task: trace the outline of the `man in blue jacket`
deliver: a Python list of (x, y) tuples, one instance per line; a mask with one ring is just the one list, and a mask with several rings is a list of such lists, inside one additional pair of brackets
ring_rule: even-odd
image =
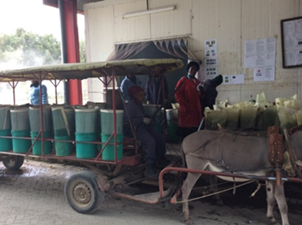
[(129, 92), (128, 94), (129, 89), (133, 86), (138, 86), (142, 88), (142, 83), (138, 77), (138, 76), (131, 74), (132, 75), (127, 75), (123, 80), (121, 84), (121, 92), (123, 93), (123, 97), (125, 101), (129, 101), (130, 99)]
[(167, 100), (169, 92), (168, 87), (167, 81), (165, 77), (161, 75), (155, 74), (153, 75), (149, 75), (149, 76), (146, 82), (145, 88), (146, 98), (147, 104), (158, 104), (163, 105), (164, 101)]
[(40, 88), (42, 92), (42, 104), (48, 104), (48, 98), (47, 89), (45, 85), (41, 85), (38, 80), (34, 80), (33, 82), (32, 80), (30, 95), (30, 104), (33, 105), (39, 105), (40, 103)]

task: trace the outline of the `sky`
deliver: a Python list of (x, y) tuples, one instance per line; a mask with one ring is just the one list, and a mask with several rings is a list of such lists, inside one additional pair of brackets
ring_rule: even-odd
[[(0, 4), (1, 8), (0, 13), (0, 34), (14, 34), (17, 28), (24, 28), (26, 31), (41, 35), (48, 34), (53, 34), (56, 39), (61, 43), (61, 32), (59, 10), (58, 8), (53, 7), (43, 4), (43, 0), (0, 0)], [(18, 84), (16, 91), (16, 96), (17, 104), (24, 104), (29, 102), (28, 94), (23, 94), (28, 92), (29, 88), (29, 82), (22, 84)], [(78, 14), (78, 21), (79, 39), (81, 40), (85, 38), (84, 23), (84, 16)], [(11, 88), (5, 83), (0, 83), (0, 91), (2, 96), (12, 96)], [(0, 61), (0, 70), (19, 68), (16, 62), (2, 63)], [(54, 103), (54, 99), (50, 99), (55, 88), (47, 81), (42, 82), (48, 87), (49, 91), (48, 91), (50, 103)], [(0, 104), (12, 104), (12, 97), (7, 98), (2, 98)], [(63, 88), (59, 86), (59, 91), (62, 92)]]
[[(54, 7), (48, 6), (43, 4), (43, 0), (0, 0), (1, 9), (0, 14), (0, 33), (5, 34), (14, 34), (17, 28), (23, 28), (27, 31), (43, 35), (46, 34), (53, 34), (61, 42), (61, 33), (60, 22), (59, 9)], [(84, 15), (78, 15), (78, 20), (79, 40), (84, 39)]]

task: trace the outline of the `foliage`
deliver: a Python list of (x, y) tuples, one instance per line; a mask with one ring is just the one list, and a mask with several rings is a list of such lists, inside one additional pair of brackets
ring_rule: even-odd
[(80, 40), (79, 46), (80, 58), (80, 62), (82, 63), (86, 62), (86, 47), (85, 42), (84, 40)]
[(40, 35), (25, 31), (23, 28), (18, 28), (14, 35), (5, 35), (2, 37), (0, 37), (0, 60), (3, 62), (8, 62), (12, 60), (16, 61), (20, 64), (24, 66), (31, 66), (40, 65), (61, 63), (61, 48), (60, 44), (52, 34), (49, 34), (41, 36)]
[[(1, 63), (6, 63), (14, 61), (16, 64), (24, 66), (35, 66), (51, 64), (61, 64), (61, 45), (59, 41), (51, 34), (43, 35), (43, 36), (26, 31), (22, 28), (18, 28), (14, 35), (6, 35), (0, 36), (0, 59)], [(80, 62), (86, 62), (86, 52), (85, 41), (81, 40), (79, 43), (80, 58)]]

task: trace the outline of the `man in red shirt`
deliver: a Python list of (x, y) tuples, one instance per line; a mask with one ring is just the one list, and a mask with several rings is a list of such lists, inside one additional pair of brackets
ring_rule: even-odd
[(174, 92), (174, 96), (179, 104), (179, 111), (178, 128), (176, 132), (177, 135), (183, 138), (197, 130), (202, 119), (202, 107), (200, 101), (200, 82), (195, 76), (199, 69), (200, 68), (199, 63), (192, 61), (187, 66), (188, 75), (181, 78), (176, 85)]

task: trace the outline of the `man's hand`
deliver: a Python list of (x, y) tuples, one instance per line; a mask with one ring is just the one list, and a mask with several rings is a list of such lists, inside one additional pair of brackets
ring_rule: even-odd
[(150, 125), (151, 119), (150, 118), (144, 117), (143, 120), (144, 123), (148, 125), (149, 123)]

